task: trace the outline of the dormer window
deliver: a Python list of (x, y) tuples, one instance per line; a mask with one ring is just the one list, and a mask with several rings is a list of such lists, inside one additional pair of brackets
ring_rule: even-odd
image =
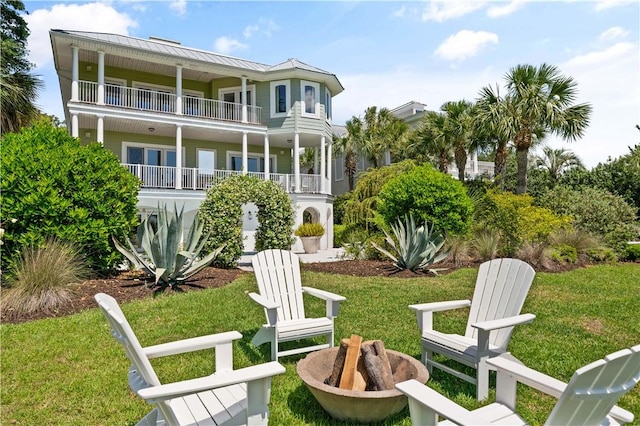
[(303, 105), (303, 114), (317, 116), (319, 112), (319, 96), (320, 94), (319, 85), (320, 84), (306, 81), (301, 81), (301, 97)]
[(284, 80), (282, 81), (275, 81), (270, 83), (270, 108), (271, 112), (270, 116), (273, 118), (287, 116), (291, 105), (290, 84), (290, 80)]

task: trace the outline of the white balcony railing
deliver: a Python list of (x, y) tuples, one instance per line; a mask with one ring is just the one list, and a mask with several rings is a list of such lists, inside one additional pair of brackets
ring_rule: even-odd
[[(468, 160), (465, 167), (465, 176), (472, 179), (481, 176), (494, 177), (494, 163), (485, 161), (478, 161), (477, 174), (474, 170), (473, 163)], [(448, 173), (457, 178), (458, 176), (458, 169), (455, 163), (449, 164)]]
[[(110, 84), (104, 84), (104, 104), (110, 106), (129, 109), (173, 114), (177, 114), (177, 97), (174, 93), (127, 87)], [(238, 122), (242, 122), (242, 108), (241, 104), (183, 95), (182, 99), (183, 109), (182, 114), (187, 116), (217, 120)], [(98, 83), (80, 80), (79, 85), (79, 101), (85, 103), (98, 104)], [(261, 124), (261, 107), (247, 105), (247, 122), (253, 124)]]
[[(228, 177), (242, 173), (238, 171), (224, 170), (215, 170), (183, 167), (181, 183), (176, 181), (176, 168), (167, 166), (155, 166), (139, 164), (123, 164), (129, 171), (143, 182), (142, 186), (146, 188), (169, 189), (205, 190)], [(300, 193), (321, 193), (321, 175), (300, 174)], [(269, 173), (269, 179), (279, 184), (287, 193), (295, 193), (295, 176), (291, 174)], [(249, 176), (265, 179), (265, 174), (260, 172), (247, 172)]]

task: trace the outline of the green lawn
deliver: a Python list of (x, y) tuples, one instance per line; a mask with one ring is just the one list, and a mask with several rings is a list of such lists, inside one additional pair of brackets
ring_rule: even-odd
[[(122, 350), (111, 336), (102, 314), (95, 309), (71, 316), (16, 325), (1, 325), (1, 405), (0, 424), (35, 425), (135, 424), (150, 408), (127, 389), (126, 375), (129, 365)], [(538, 273), (523, 310), (538, 315), (533, 324), (522, 326), (514, 333), (510, 347), (512, 353), (530, 367), (567, 381), (575, 369), (614, 351), (640, 343), (640, 265), (625, 264), (613, 266), (599, 266), (558, 274)], [(359, 278), (303, 272), (304, 284), (339, 293), (347, 297), (336, 323), (336, 338), (356, 333), (367, 339), (384, 339), (386, 347), (420, 357), (419, 335), (413, 312), (406, 308), (409, 304), (471, 297), (476, 269), (464, 269), (442, 277), (409, 279), (379, 278)], [(249, 342), (264, 320), (263, 311), (245, 295), (256, 287), (253, 275), (245, 275), (230, 285), (222, 288), (149, 299), (125, 305), (123, 310), (144, 346), (188, 337), (237, 329), (245, 337), (234, 345), (234, 357), (236, 368), (267, 361), (268, 345), (256, 349)], [(301, 356), (281, 359), (288, 372), (272, 380), (271, 424), (333, 424), (295, 374), (295, 363)], [(210, 374), (212, 351), (201, 352), (154, 361), (161, 379), (166, 382)], [(553, 405), (554, 400), (521, 386), (518, 390), (519, 411), (533, 424), (542, 424)], [(468, 408), (476, 407), (473, 386), (437, 371), (428, 384)], [(466, 321), (466, 310), (435, 315), (435, 326), (445, 331), (462, 331)], [(621, 400), (620, 405), (640, 417), (640, 385)], [(408, 409), (388, 420), (387, 424), (409, 425)], [(323, 315), (324, 304), (307, 298), (308, 313)], [(493, 388), (489, 401), (494, 398)]]

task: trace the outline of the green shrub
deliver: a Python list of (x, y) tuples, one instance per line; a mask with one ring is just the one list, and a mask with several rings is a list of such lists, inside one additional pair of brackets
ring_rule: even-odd
[(346, 236), (346, 232), (348, 229), (347, 225), (337, 224), (334, 223), (333, 228), (333, 247), (342, 247), (343, 244)]
[(497, 258), (500, 253), (502, 238), (500, 233), (501, 232), (494, 228), (482, 228), (475, 231), (471, 240), (471, 247), (476, 257), (483, 261), (489, 260)]
[(635, 208), (626, 203), (622, 197), (610, 193), (604, 190), (586, 187), (578, 190), (574, 190), (563, 186), (558, 186), (540, 197), (539, 204), (552, 210), (558, 214), (572, 216), (574, 227), (602, 237), (603, 241), (618, 253), (623, 255), (627, 241), (637, 236), (638, 228)]
[(447, 238), (446, 251), (449, 253), (448, 258), (455, 266), (460, 266), (467, 262), (471, 260), (471, 244), (470, 240), (466, 236), (452, 235)]
[(289, 250), (293, 242), (292, 229), (294, 222), (292, 205), (289, 196), (277, 183), (243, 175), (230, 177), (218, 183), (207, 191), (206, 200), (200, 205), (199, 216), (204, 226), (204, 233), (211, 233), (204, 248), (207, 253), (225, 244), (224, 248), (214, 261), (215, 265), (225, 267), (235, 267), (243, 252), (242, 215), (242, 205), (249, 202), (253, 202), (259, 207), (258, 216), (259, 226), (255, 234), (256, 250), (275, 249)]
[(625, 259), (629, 261), (634, 261), (632, 262), (640, 261), (640, 244), (627, 244), (625, 252)]
[(104, 270), (113, 266), (122, 258), (110, 239), (111, 234), (122, 239), (132, 231), (137, 223), (137, 195), (140, 184), (138, 179), (121, 166), (117, 157), (97, 143), (82, 146), (78, 140), (71, 137), (64, 128), (55, 128), (50, 122), (40, 121), (18, 133), (4, 135), (2, 141), (0, 196), (2, 208), (2, 221), (5, 229), (2, 262), (3, 270), (14, 259), (19, 258), (22, 247), (37, 246), (48, 237), (55, 237), (81, 249), (89, 265), (93, 268)]
[(370, 260), (381, 261), (387, 259), (380, 251), (376, 249), (373, 243), (388, 250), (393, 250), (393, 247), (389, 245), (384, 234), (381, 232), (369, 235), (365, 249), (363, 254), (365, 259)]
[(353, 199), (354, 195), (353, 196), (353, 191), (351, 191), (335, 197), (333, 203), (333, 211), (334, 225), (340, 225), (344, 223), (345, 209), (348, 202)]
[(501, 234), (504, 245), (500, 254), (509, 256), (514, 254), (525, 242), (546, 242), (551, 234), (569, 225), (571, 218), (564, 216), (559, 216), (549, 209), (533, 205), (533, 198), (527, 194), (517, 195), (508, 192), (488, 191), (482, 203), (482, 207), (477, 209), (476, 220), (482, 227), (496, 230)]
[(596, 248), (587, 250), (586, 253), (588, 259), (593, 262), (604, 263), (614, 263), (618, 261), (618, 257), (616, 253), (613, 249), (606, 247)]
[(303, 223), (297, 227), (295, 231), (295, 235), (299, 237), (320, 237), (324, 235), (325, 231), (324, 226), (319, 223)]
[(550, 245), (557, 246), (567, 245), (575, 248), (576, 252), (579, 254), (584, 254), (589, 250), (598, 248), (602, 245), (599, 239), (588, 232), (583, 230), (570, 228), (566, 229), (561, 229), (550, 236)]
[(472, 217), (473, 204), (466, 192), (463, 184), (449, 176), (434, 169), (428, 165), (424, 165), (415, 168), (392, 179), (384, 185), (379, 195), (378, 211), (389, 224), (406, 215), (412, 215), (422, 222), (430, 222), (437, 229), (442, 232), (456, 234), (466, 234), (469, 230)]
[(535, 267), (539, 267), (547, 269), (550, 269), (551, 265), (550, 261), (552, 250), (545, 242), (526, 242), (517, 250), (515, 257), (532, 265)]
[(2, 309), (6, 312), (11, 312), (15, 317), (37, 311), (51, 312), (66, 302), (72, 300), (72, 285), (78, 283), (88, 275), (88, 267), (73, 244), (62, 242), (49, 238), (42, 241), (39, 246), (32, 245), (23, 250), (22, 257), (14, 263), (10, 281), (10, 288), (4, 291), (2, 296)]
[(578, 258), (578, 254), (576, 248), (572, 246), (565, 244), (553, 247), (551, 254), (551, 258), (556, 261), (560, 262), (564, 262), (572, 264), (576, 263)]

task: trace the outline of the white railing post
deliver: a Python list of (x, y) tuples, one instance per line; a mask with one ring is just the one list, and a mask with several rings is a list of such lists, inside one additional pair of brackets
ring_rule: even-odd
[(197, 179), (197, 172), (198, 172), (197, 168), (193, 168), (193, 190), (196, 190), (198, 186)]
[(71, 45), (72, 53), (72, 76), (71, 97), (70, 101), (78, 101), (78, 96), (79, 74), (79, 47)]

